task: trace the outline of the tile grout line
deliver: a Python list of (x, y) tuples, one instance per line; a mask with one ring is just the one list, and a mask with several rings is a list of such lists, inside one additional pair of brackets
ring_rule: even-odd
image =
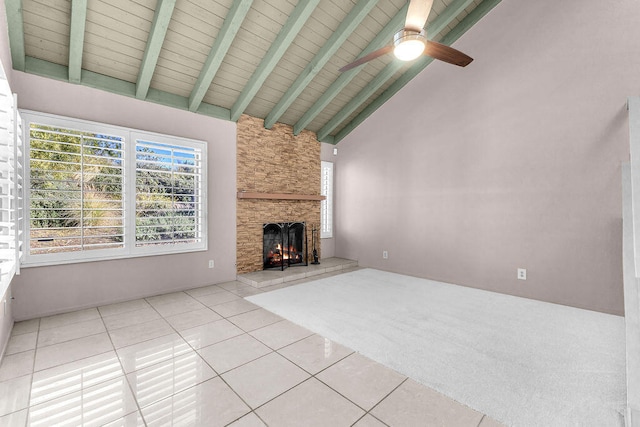
[[(344, 357), (336, 361), (330, 365), (324, 368), (315, 375), (311, 373), (287, 358), (276, 350), (272, 351), (272, 352), (259, 357), (253, 360), (254, 361), (267, 356), (271, 354), (271, 353), (275, 353), (284, 358), (298, 368), (305, 372), (309, 377), (287, 389), (253, 409), (254, 412), (259, 409), (290, 391), (297, 387), (314, 378), (334, 391), (351, 403), (356, 404), (314, 376), (316, 375), (348, 357), (355, 352), (353, 351)], [(236, 369), (241, 366), (229, 370), (224, 373), (229, 372)], [(243, 366), (250, 362), (240, 365)], [(360, 408), (357, 404), (355, 405)], [(307, 337), (302, 339), (309, 338)], [(286, 346), (281, 348), (288, 347)], [(365, 413), (363, 416), (367, 414)]]
[(356, 403), (336, 389), (316, 376), (318, 375), (334, 366), (354, 354), (358, 354), (370, 360), (373, 360), (353, 350), (351, 353), (325, 368), (313, 375), (319, 382), (326, 386), (357, 407), (361, 409), (365, 412), (353, 425), (368, 414), (377, 420), (382, 422), (383, 424), (387, 425), (372, 414), (369, 413), (383, 401), (388, 397), (398, 388), (405, 382), (410, 378), (398, 373), (406, 378), (402, 381), (389, 392), (382, 397), (379, 401), (368, 410)]
[[(178, 393), (184, 392), (185, 391), (204, 383), (205, 382), (215, 378), (216, 377), (218, 377), (233, 393), (249, 408), (249, 412), (248, 412), (237, 419), (230, 422), (232, 423), (245, 416), (251, 412), (253, 412), (253, 408), (230, 386), (225, 380), (220, 373), (214, 369), (214, 367), (209, 364), (206, 359), (204, 359), (196, 349), (186, 340), (182, 336), (175, 327), (173, 327), (168, 321), (169, 325), (178, 335), (192, 350), (207, 366), (209, 366), (216, 375), (214, 377), (204, 381), (198, 383), (193, 385), (192, 386), (179, 391)], [(149, 404), (148, 406), (168, 399), (176, 395), (177, 393), (173, 393), (172, 395)], [(159, 315), (166, 321), (166, 319), (158, 312)], [(226, 320), (226, 319), (223, 315), (221, 320)], [(142, 416), (142, 412), (140, 408), (141, 417)], [(206, 307), (213, 311), (210, 307)], [(155, 311), (155, 307), (152, 306), (152, 307)], [(233, 338), (232, 336), (231, 338), (227, 338), (229, 339)], [(136, 403), (138, 403), (136, 398)], [(212, 322), (207, 322), (210, 323), (214, 323)], [(175, 359), (175, 356), (172, 358)], [(205, 325), (207, 324), (206, 322)], [(213, 345), (216, 343), (212, 344)], [(149, 365), (152, 366), (154, 365)], [(135, 399), (135, 394), (134, 397)]]
[[(240, 417), (234, 420), (227, 424), (227, 426), (246, 416), (250, 413), (254, 413), (258, 419), (266, 424), (262, 418), (257, 414), (252, 406), (248, 404), (245, 400), (222, 376), (223, 372), (218, 372), (205, 358), (200, 355), (199, 351), (195, 349), (189, 342), (185, 340), (187, 343), (193, 350), (213, 371), (217, 376), (249, 409), (249, 412), (245, 413)], [(226, 320), (243, 331), (243, 334), (238, 335), (231, 337), (210, 345), (211, 346), (230, 340), (239, 336), (246, 335), (252, 336), (250, 334), (232, 322), (228, 320), (228, 318), (216, 312), (211, 307), (206, 306), (211, 310), (223, 318), (219, 320)], [(271, 352), (252, 360), (245, 363), (237, 367), (224, 372), (225, 373), (256, 360), (276, 351), (272, 350)], [(171, 324), (170, 326), (174, 329), (178, 335), (182, 336)], [(187, 390), (198, 385), (203, 383), (199, 383), (195, 385), (184, 390)], [(200, 350), (210, 346), (200, 347)], [(212, 321), (207, 323), (213, 323)], [(249, 311), (254, 311), (253, 309)], [(243, 312), (239, 314), (244, 314)], [(233, 317), (232, 315), (228, 317)], [(257, 310), (258, 308), (254, 309)]]
[(228, 319), (228, 318), (237, 316), (245, 314), (250, 312), (255, 311), (262, 308), (262, 307), (256, 305), (256, 308), (251, 309), (244, 312), (234, 314), (230, 316), (225, 316), (214, 310), (216, 309), (212, 308), (215, 307), (219, 305), (227, 304), (236, 301), (228, 301), (228, 302), (217, 304), (212, 307), (210, 306), (206, 306), (224, 319)]
[(373, 414), (371, 412), (399, 388), (406, 382), (411, 378), (405, 376), (405, 379), (388, 393), (374, 405), (367, 411), (366, 411), (365, 415), (369, 414), (370, 416), (386, 425), (388, 425)]
[[(103, 331), (86, 335), (80, 337), (74, 338), (69, 339), (51, 344), (41, 346), (44, 348), (50, 347), (56, 345), (67, 343), (75, 340), (80, 339), (91, 337), (93, 336), (102, 334), (107, 332), (106, 328), (105, 327), (105, 331)], [(56, 365), (54, 366), (58, 366), (60, 365)], [(93, 319), (96, 320), (98, 319)]]
[(270, 350), (269, 353), (264, 354), (257, 357), (239, 365), (225, 371), (221, 371), (219, 375), (225, 374), (266, 356), (272, 353), (276, 353), (295, 365), (297, 367), (301, 369), (310, 375), (312, 374), (285, 356), (279, 353), (279, 349), (285, 348), (289, 346), (297, 343), (315, 334), (314, 333), (301, 339), (300, 339), (278, 349), (274, 349), (256, 337), (252, 336), (249, 332), (244, 332), (243, 330), (243, 334), (237, 335), (207, 346), (200, 348), (200, 350), (237, 338), (244, 335), (247, 335), (258, 342), (263, 345)]
[[(240, 313), (233, 316), (226, 317), (222, 316), (223, 320), (227, 320), (243, 331), (244, 333), (218, 342), (210, 345), (212, 346), (217, 344), (237, 337), (245, 334), (261, 343), (271, 350), (269, 353), (258, 357), (222, 373), (218, 373), (205, 359), (200, 356), (199, 352), (188, 343), (193, 349), (211, 368), (218, 376), (249, 408), (262, 422), (266, 423), (257, 413), (256, 411), (295, 388), (314, 378), (346, 400), (365, 412), (356, 422), (370, 412), (360, 406), (321, 380), (316, 376), (345, 359), (357, 352), (347, 347), (351, 352), (333, 363), (325, 367), (319, 371), (313, 374), (286, 357), (278, 351), (282, 349), (299, 342), (311, 336), (316, 335), (323, 337), (312, 331), (311, 335), (302, 338), (278, 349), (273, 349), (263, 342), (249, 333), (274, 325), (282, 320), (286, 320), (295, 325), (300, 327), (304, 327), (294, 323), (285, 318), (277, 322), (265, 325), (258, 328), (247, 331), (229, 320), (230, 317), (238, 316), (258, 309), (254, 309), (244, 313)], [(253, 409), (227, 382), (221, 375), (239, 368), (266, 356), (275, 353), (282, 357), (309, 375), (309, 377), (287, 389), (270, 399)], [(407, 381), (408, 377), (405, 377), (405, 379), (373, 406), (371, 410), (386, 398), (405, 382)], [(230, 423), (230, 424), (249, 414), (248, 413)], [(375, 419), (379, 421), (374, 415), (370, 414)], [(212, 307), (206, 306), (214, 311)], [(264, 309), (273, 314), (277, 314)], [(294, 286), (293, 282), (290, 286)], [(208, 347), (208, 346), (199, 349)]]
[[(306, 339), (314, 335), (323, 336), (315, 332), (309, 330), (312, 334), (277, 349), (272, 350), (292, 363), (297, 367), (311, 376), (302, 382), (283, 392), (256, 408), (257, 409), (263, 406), (294, 388), (302, 384), (312, 378), (314, 378), (349, 402), (366, 412), (356, 421), (356, 422), (368, 414), (377, 420), (383, 422), (370, 413), (370, 412), (398, 388), (410, 378), (400, 373), (399, 374), (406, 378), (395, 387), (381, 399), (369, 410), (367, 410), (344, 395), (334, 388), (327, 384), (318, 377), (318, 375), (339, 363), (354, 354), (361, 354), (348, 347), (344, 346), (345, 347), (352, 351), (314, 374), (313, 374), (297, 364), (295, 361), (291, 360), (279, 352), (281, 350)], [(308, 330), (308, 329), (285, 318), (282, 318), (293, 324)], [(252, 336), (249, 332), (245, 332), (268, 347), (268, 345), (257, 338)], [(263, 329), (276, 323), (274, 323), (257, 329), (255, 330)], [(243, 366), (250, 362), (243, 364), (226, 372), (228, 372), (241, 366)], [(267, 355), (263, 355), (253, 360), (256, 360)], [(367, 356), (361, 355), (368, 358)]]
[[(184, 339), (179, 331), (172, 325), (167, 321), (166, 317), (161, 314), (154, 305), (149, 302), (146, 298), (142, 298), (160, 317), (162, 319), (168, 324), (173, 331), (177, 333), (179, 337), (187, 343), (203, 362), (209, 366), (212, 370), (234, 393), (249, 409), (249, 412), (248, 412), (237, 419), (230, 422), (232, 423), (246, 416), (253, 411), (257, 418), (264, 422), (262, 419), (255, 411), (275, 399), (290, 391), (294, 388), (308, 381), (312, 378), (316, 378), (318, 381), (331, 389), (349, 402), (355, 405), (360, 408), (357, 404), (341, 394), (320, 380), (317, 376), (318, 375), (351, 355), (356, 352), (352, 351), (348, 354), (322, 369), (314, 374), (312, 374), (294, 362), (294, 361), (287, 358), (279, 352), (281, 350), (287, 347), (295, 344), (316, 334), (312, 331), (309, 330), (310, 334), (295, 341), (291, 342), (284, 346), (280, 347), (276, 349), (272, 348), (262, 341), (251, 334), (251, 332), (257, 331), (268, 327), (283, 321), (286, 320), (290, 322), (288, 319), (282, 318), (281, 320), (265, 325), (259, 327), (255, 329), (249, 330), (245, 330), (229, 320), (227, 319), (261, 309), (262, 307), (257, 307), (251, 310), (242, 313), (238, 313), (231, 316), (226, 317), (215, 311), (213, 307), (217, 305), (227, 304), (233, 301), (229, 301), (211, 306), (202, 303), (198, 298), (193, 296), (189, 294), (185, 291), (176, 291), (176, 293), (184, 293), (189, 296), (191, 300), (194, 300), (204, 305), (208, 309), (212, 312), (222, 317), (220, 320), (226, 320), (233, 324), (241, 330), (243, 331), (243, 334), (228, 338), (210, 345), (214, 345), (243, 335), (247, 335), (252, 338), (266, 346), (270, 351), (270, 352), (257, 358), (252, 360), (253, 361), (266, 356), (272, 353), (275, 353), (282, 357), (286, 360), (292, 363), (292, 364), (308, 374), (309, 376), (308, 378), (295, 385), (291, 387), (264, 403), (254, 409), (249, 405), (244, 400), (222, 377), (222, 373), (218, 373), (199, 353), (193, 346)], [(115, 346), (111, 337), (109, 329), (106, 326), (103, 313), (99, 309), (99, 307), (95, 307), (101, 320), (104, 327), (106, 331), (95, 334), (91, 334), (80, 338), (84, 338), (90, 336), (97, 335), (101, 333), (106, 333), (109, 339), (113, 349), (109, 351), (116, 351)], [(38, 329), (36, 339), (36, 344), (34, 354), (34, 360), (32, 370), (32, 377), (31, 386), (33, 383), (33, 374), (35, 373), (35, 369), (36, 353), (39, 347), (37, 344), (39, 337), (40, 327), (40, 323), (41, 317), (38, 320)], [(130, 382), (129, 382), (120, 358), (118, 358), (120, 367), (131, 392), (133, 393)], [(142, 418), (144, 423), (147, 424), (142, 413), (140, 405), (137, 399), (134, 394), (133, 394), (139, 413)], [(246, 301), (246, 297), (241, 296), (230, 290), (223, 288), (219, 288), (223, 291), (226, 291), (239, 297)], [(225, 373), (238, 368), (245, 365), (252, 361), (249, 361), (239, 366), (224, 372)], [(181, 392), (189, 389), (203, 383), (204, 381), (199, 383), (180, 391)], [(320, 277), (315, 276), (311, 278), (304, 278), (306, 282)], [(171, 314), (173, 316), (189, 312), (189, 310), (185, 311), (186, 312)], [(300, 283), (291, 283), (286, 287), (290, 286), (294, 286)], [(113, 330), (123, 329), (129, 327), (124, 325), (122, 328), (117, 328)], [(123, 313), (133, 312), (137, 310), (128, 310)], [(65, 342), (72, 341), (72, 339), (55, 344), (59, 344)], [(213, 285), (207, 285), (202, 287), (211, 286), (220, 286), (215, 284)], [(291, 323), (297, 326), (303, 327), (292, 322)], [(124, 416), (129, 416), (135, 412), (133, 412)], [(170, 397), (175, 396), (176, 393), (173, 393)], [(365, 411), (363, 417), (369, 412)], [(258, 293), (263, 293), (263, 290), (257, 289), (261, 292)], [(112, 315), (118, 315), (122, 313), (116, 313)], [(89, 357), (93, 357), (98, 355), (87, 356)], [(338, 271), (329, 273), (339, 273)], [(387, 395), (381, 400), (383, 400), (389, 395)], [(30, 410), (30, 405), (26, 408)], [(210, 346), (206, 346), (199, 349), (205, 348)], [(150, 322), (157, 319), (154, 319), (147, 322)], [(211, 322), (206, 322), (205, 325), (208, 323), (213, 323)], [(86, 359), (84, 358), (80, 359), (77, 360)], [(197, 288), (191, 288), (194, 289), (199, 289)], [(166, 304), (173, 303), (170, 302)], [(175, 356), (172, 358), (175, 359)], [(145, 340), (144, 342), (149, 340)], [(378, 405), (376, 404), (374, 407)], [(365, 409), (361, 408), (363, 410)]]
[(390, 427), (388, 424), (382, 421), (378, 418), (374, 416), (374, 415), (367, 411), (350, 426), (353, 427), (354, 427), (362, 420), (368, 415), (386, 427)]
[[(295, 325), (296, 326), (303, 328), (303, 327), (283, 318), (284, 320), (273, 323), (251, 331), (246, 333), (250, 335), (250, 336), (266, 346), (271, 349), (275, 352), (277, 352), (282, 349), (288, 347), (292, 345), (300, 342), (310, 337), (310, 336), (317, 335), (316, 333), (305, 328), (303, 329), (309, 330), (310, 334), (278, 348), (274, 348), (270, 346), (259, 338), (252, 335), (251, 336), (251, 332), (258, 331), (277, 324), (286, 321)], [(286, 358), (283, 354), (282, 356)]]
[[(137, 324), (143, 324), (148, 323), (162, 319), (164, 321), (168, 324), (170, 328), (182, 338), (184, 339), (180, 331), (173, 326), (167, 319), (167, 317), (172, 317), (185, 314), (193, 310), (188, 310), (181, 312), (172, 314), (168, 316), (162, 315), (155, 306), (144, 298), (142, 298), (149, 306), (144, 308), (152, 308), (160, 317), (159, 319), (153, 319), (142, 322)], [(204, 304), (195, 297), (188, 295), (193, 299), (199, 303), (202, 304), (204, 308), (221, 317), (222, 318), (210, 322), (206, 322), (200, 325), (197, 325), (192, 328), (198, 327), (221, 320), (225, 320), (225, 317), (218, 313), (212, 308)], [(151, 338), (135, 343), (120, 347), (122, 348), (138, 344), (168, 335), (170, 334), (166, 334), (158, 337)], [(114, 315), (107, 315), (106, 317), (114, 316), (126, 313), (131, 313), (136, 311), (145, 310), (143, 308), (141, 309), (131, 310), (126, 312), (113, 314)], [(117, 328), (113, 328), (113, 331), (129, 328), (136, 325), (127, 325)], [(158, 304), (159, 305), (173, 304), (173, 301), (168, 303)], [(110, 331), (105, 325), (106, 330), (108, 334)], [(196, 348), (191, 347), (196, 351)], [(191, 327), (186, 329), (192, 329)], [(187, 344), (191, 345), (187, 341)]]
[[(386, 365), (382, 365), (405, 377), (405, 379), (401, 382), (388, 393), (374, 405), (368, 410), (362, 407), (329, 385), (324, 382), (316, 376), (328, 369), (355, 353), (358, 353), (352, 349), (352, 352), (346, 356), (328, 366), (324, 368), (320, 371), (315, 374), (312, 374), (296, 364), (296, 363), (290, 360), (296, 366), (303, 370), (311, 375), (310, 379), (311, 378), (315, 378), (323, 384), (357, 407), (365, 411), (365, 412), (354, 424), (364, 417), (368, 414), (375, 419), (385, 425), (387, 424), (380, 420), (374, 415), (371, 412), (378, 406), (394, 392), (408, 380), (410, 379), (409, 377), (396, 371), (392, 368), (387, 367)], [(358, 268), (350, 269), (343, 269), (337, 271), (333, 271), (330, 273), (339, 273), (353, 271), (357, 270)], [(486, 415), (483, 412), (476, 411), (483, 415), (480, 421), (480, 424)], [(303, 326), (297, 324), (285, 318), (283, 318), (298, 326), (303, 327)], [(264, 402), (266, 403), (260, 406), (265, 405), (276, 398), (272, 398), (269, 402)], [(288, 345), (276, 350), (280, 355), (279, 350), (288, 346)], [(286, 391), (277, 396), (278, 397), (282, 395), (287, 392)], [(364, 355), (361, 355), (368, 359), (373, 360)], [(298, 384), (299, 385), (307, 381), (308, 379)], [(314, 334), (321, 336), (323, 336), (315, 332)], [(309, 337), (306, 337), (302, 339), (297, 341), (297, 342)], [(307, 283), (305, 282), (298, 283), (298, 284)], [(285, 358), (287, 357), (281, 354)], [(344, 270), (349, 270), (345, 272)], [(333, 275), (327, 277), (334, 276)], [(292, 389), (286, 390), (288, 391)], [(298, 386), (293, 386), (296, 387)]]
[[(107, 336), (112, 346), (113, 351), (117, 359), (121, 369), (123, 378), (127, 385), (135, 403), (139, 414), (145, 426), (147, 426), (147, 423), (142, 412), (140, 405), (127, 376), (127, 374), (121, 361), (116, 349), (101, 312), (98, 308), (96, 308), (105, 328)], [(124, 418), (134, 412), (129, 413), (120, 418)], [(118, 421), (117, 420), (112, 421)]]
[(292, 386), (273, 397), (264, 402), (253, 409), (254, 412), (265, 406), (271, 402), (278, 398), (297, 387), (309, 381), (314, 377), (310, 376)]
[[(222, 376), (223, 373), (220, 373), (211, 366), (207, 360), (202, 357), (197, 349), (194, 348), (189, 342), (185, 340), (179, 332), (171, 325), (170, 325), (179, 336), (185, 341), (204, 363), (208, 365), (220, 380), (248, 407), (249, 411), (238, 418), (231, 421), (230, 423), (226, 424), (227, 426), (233, 423), (246, 416), (250, 413), (254, 413), (260, 420), (264, 422), (254, 410), (236, 391)], [(243, 335), (250, 335), (243, 330), (243, 334), (237, 335), (218, 342), (210, 345), (211, 346), (237, 337)], [(211, 380), (209, 379), (193, 385), (178, 392), (179, 393), (183, 392), (199, 385), (205, 382)], [(151, 404), (166, 400), (178, 393), (173, 393), (175, 394), (159, 400)], [(264, 355), (243, 364), (237, 367), (243, 366), (266, 355)], [(222, 319), (218, 320), (226, 320), (228, 319), (222, 315)], [(224, 372), (225, 373), (237, 368), (234, 368)], [(274, 352), (274, 350), (267, 354), (267, 355)], [(210, 346), (206, 346), (199, 349), (200, 349), (208, 347)], [(213, 311), (210, 307), (206, 307)], [(210, 323), (215, 323), (213, 322), (207, 322)], [(216, 377), (210, 378), (212, 379)]]
[[(312, 374), (296, 364), (295, 362), (291, 361), (276, 351), (273, 351), (283, 357), (305, 372), (310, 375), (309, 377), (284, 391), (270, 399), (253, 409), (253, 413), (271, 402), (312, 379), (315, 379), (358, 408), (364, 411), (364, 414), (353, 423), (357, 422), (362, 418), (368, 414), (377, 420), (380, 421), (379, 419), (369, 412), (372, 410), (405, 382), (410, 378), (405, 377), (405, 379), (388, 393), (368, 411), (348, 398), (338, 391), (318, 378), (317, 375), (335, 365), (355, 353), (352, 349), (352, 352), (319, 371), (315, 374)], [(266, 355), (259, 357), (261, 358), (267, 356)], [(387, 424), (381, 421), (386, 426)]]
[[(353, 404), (360, 409), (364, 411), (363, 417), (369, 413), (369, 411), (355, 402), (354, 402), (346, 396), (342, 394), (342, 393), (323, 381), (319, 378), (318, 378), (314, 375), (313, 377), (317, 379), (318, 381), (332, 390), (348, 401)], [(372, 409), (379, 403), (391, 394), (398, 387), (395, 387), (392, 391), (387, 394), (370, 409)], [(406, 381), (406, 379), (402, 381), (402, 382)]]
[[(242, 328), (229, 320), (229, 317), (239, 316), (239, 315), (243, 314), (260, 309), (261, 307), (257, 308), (244, 313), (240, 313), (233, 316), (226, 317), (221, 315), (223, 320), (227, 320), (228, 321), (244, 332), (242, 334), (232, 337), (226, 339), (210, 345), (211, 346), (215, 345), (221, 342), (227, 341), (242, 335), (247, 335), (261, 343), (271, 350), (270, 352), (266, 354), (246, 362), (234, 368), (224, 372), (219, 373), (219, 372), (215, 370), (213, 366), (211, 366), (189, 342), (185, 340), (192, 349), (217, 375), (224, 383), (228, 387), (234, 392), (238, 397), (250, 410), (247, 414), (245, 414), (241, 417), (231, 422), (232, 423), (247, 415), (252, 411), (260, 420), (266, 424), (262, 418), (255, 411), (260, 408), (275, 399), (281, 396), (296, 387), (300, 385), (314, 377), (314, 375), (304, 369), (278, 352), (277, 350), (273, 349), (258, 339), (252, 336), (249, 332), (261, 329), (272, 325), (279, 322), (287, 319), (282, 318), (282, 320), (261, 327), (250, 331), (247, 331)], [(221, 375), (234, 370), (246, 365), (254, 361), (274, 353), (275, 353), (282, 357), (289, 362), (309, 375), (309, 377), (299, 383), (296, 384), (272, 398), (255, 408), (248, 404), (238, 393)], [(296, 343), (307, 338), (308, 336), (282, 347), (283, 348)], [(333, 363), (335, 364), (352, 354), (353, 354), (353, 350), (351, 353), (340, 359)], [(187, 390), (198, 385), (203, 383), (201, 382), (179, 392)], [(170, 325), (183, 340), (182, 335), (171, 325)], [(200, 351), (203, 348), (209, 347), (210, 346), (200, 347)], [(209, 308), (215, 312), (211, 307), (207, 306)], [(313, 333), (310, 336), (314, 335), (313, 331), (309, 331)], [(164, 320), (164, 317), (158, 312), (161, 316)], [(321, 372), (329, 366), (320, 371)], [(329, 365), (333, 367), (333, 364)], [(159, 400), (165, 400), (167, 398)], [(156, 308), (152, 306), (154, 309)]]
[[(105, 354), (113, 350), (115, 354), (115, 349), (82, 358), (69, 362), (62, 363), (55, 365), (36, 371), (35, 368), (37, 352), (39, 348), (46, 348), (52, 346), (50, 345), (41, 347), (37, 344), (40, 332), (40, 321), (38, 323), (38, 329), (36, 332), (36, 345), (34, 349), (34, 360), (31, 375), (28, 404), (27, 408), (29, 417), (32, 406), (37, 406), (39, 405), (57, 398), (67, 396), (74, 392), (68, 392), (58, 397), (45, 400), (35, 405), (31, 405), (31, 396), (33, 389), (33, 385), (34, 377), (36, 373), (59, 367), (68, 363), (73, 363), (93, 357)], [(93, 334), (71, 340), (64, 341), (60, 343), (52, 344), (53, 345), (60, 344), (71, 341), (105, 333), (110, 338), (106, 330), (106, 325), (105, 327), (105, 332), (101, 332), (97, 334)], [(54, 329), (52, 327), (44, 330)], [(95, 385), (102, 383), (103, 381), (96, 384)], [(99, 310), (98, 312), (100, 316)]]
[[(281, 356), (288, 360), (295, 365), (306, 372), (313, 377), (323, 372), (338, 363), (355, 353), (355, 351), (347, 347), (344, 348), (348, 348), (351, 352), (327, 366), (323, 368), (319, 371), (314, 374), (308, 371), (291, 360), (284, 355), (278, 352)], [(313, 334), (321, 337), (323, 336), (316, 333)], [(281, 347), (284, 348), (289, 347), (287, 346), (285, 347)], [(309, 337), (304, 338), (305, 339)]]
[(25, 420), (25, 426), (28, 422), (30, 417), (31, 409), (31, 396), (33, 389), (33, 385), (35, 373), (35, 368), (36, 360), (38, 349), (38, 341), (40, 332), (41, 318), (38, 318), (38, 328), (36, 332), (36, 340), (34, 350), (34, 357), (32, 367), (31, 378), (30, 382), (29, 389), (27, 404), (27, 416)]
[[(248, 408), (252, 411), (252, 409), (250, 405), (249, 406), (247, 402), (245, 402), (243, 398), (237, 394), (235, 390), (222, 378), (221, 373), (220, 373), (203, 358), (200, 354), (198, 350), (200, 350), (210, 346), (201, 347), (198, 349), (195, 348), (186, 340), (184, 338), (181, 334), (173, 325), (169, 324), (172, 329), (179, 335), (181, 339), (183, 339), (192, 350), (193, 351), (202, 359), (204, 363), (205, 363), (211, 368), (218, 378), (220, 378), (242, 401), (242, 402), (246, 404)], [(227, 317), (225, 317), (216, 312), (210, 307), (205, 305), (208, 309), (222, 317), (223, 318), (212, 322), (208, 322), (204, 324), (198, 326), (202, 326), (211, 323), (217, 322), (221, 320), (227, 320)], [(240, 328), (238, 327), (239, 329), (243, 331), (243, 334), (235, 335), (237, 336), (227, 338), (218, 342), (212, 344), (209, 346), (215, 345), (221, 342), (227, 341), (229, 340), (245, 334), (248, 335), (248, 333)], [(229, 323), (230, 323), (237, 327), (236, 325), (229, 321)], [(160, 313), (157, 313), (161, 315), (164, 320), (164, 315), (163, 317)], [(195, 385), (202, 384), (200, 383), (199, 383)], [(185, 389), (186, 390), (190, 388), (192, 387)], [(189, 328), (187, 329), (191, 329), (193, 328)], [(191, 297), (194, 298), (195, 300), (195, 297)], [(244, 416), (247, 414), (243, 415)]]
[[(407, 376), (400, 374), (406, 378), (402, 381), (381, 399), (368, 411), (320, 379), (318, 375), (339, 363), (354, 354), (360, 354), (346, 346), (351, 352), (322, 369), (314, 374), (304, 368), (280, 353), (281, 350), (304, 340), (314, 335), (323, 336), (315, 332), (309, 330), (311, 334), (277, 349), (273, 349), (259, 339), (253, 336), (248, 332), (244, 332), (268, 347), (274, 352), (283, 357), (300, 369), (310, 375), (310, 377), (297, 384), (281, 393), (254, 409), (254, 411), (259, 409), (263, 406), (311, 379), (314, 378), (327, 387), (358, 408), (365, 412), (356, 422), (368, 414), (377, 420), (387, 425), (372, 414), (370, 412), (399, 387), (409, 379)], [(264, 357), (272, 353), (268, 353), (224, 372), (225, 373), (229, 372), (254, 361)], [(276, 323), (257, 328), (256, 330), (263, 329)], [(302, 326), (283, 318), (296, 326), (303, 327)]]
[[(356, 422), (361, 418), (367, 415), (369, 412), (321, 380), (316, 376), (357, 352), (347, 347), (351, 352), (315, 373), (313, 374), (302, 367), (279, 352), (279, 350), (288, 347), (306, 339), (314, 335), (322, 336), (312, 331), (285, 318), (281, 318), (295, 325), (308, 330), (313, 333), (307, 336), (281, 347), (277, 349), (273, 349), (259, 339), (251, 335), (250, 332), (262, 329), (273, 325), (282, 321), (275, 322), (250, 331), (245, 331), (246, 334), (260, 342), (272, 350), (270, 353), (263, 355), (227, 371), (225, 373), (232, 371), (248, 364), (254, 361), (267, 356), (272, 353), (276, 353), (309, 375), (309, 377), (287, 389), (253, 409), (251, 410), (264, 422), (258, 415), (256, 411), (295, 388), (314, 378), (346, 400), (365, 412)], [(398, 387), (408, 379), (406, 378), (395, 388), (381, 399), (379, 403), (391, 394)], [(277, 314), (265, 309), (267, 311), (273, 314)], [(371, 416), (378, 420), (372, 414)], [(294, 283), (289, 286), (294, 286)], [(219, 374), (221, 378), (222, 374)]]
[[(98, 310), (103, 321), (108, 337), (109, 336), (117, 356), (118, 349), (128, 347), (132, 345), (135, 345), (155, 339), (163, 337), (170, 334), (161, 335), (157, 337), (146, 339), (142, 341), (117, 348), (113, 342), (111, 335), (110, 330), (104, 321), (104, 317), (116, 316), (128, 313), (132, 313), (136, 311), (140, 311), (146, 308), (150, 308), (158, 314), (162, 320), (164, 320), (171, 328), (171, 326), (161, 314), (157, 311), (153, 305), (146, 301), (146, 298), (142, 298), (148, 305), (149, 307), (129, 311), (121, 313), (112, 314), (112, 315), (103, 316), (98, 307)], [(124, 326), (117, 328), (113, 328), (113, 331), (129, 328), (133, 326), (141, 325), (155, 321), (160, 319), (151, 319), (146, 321)]]

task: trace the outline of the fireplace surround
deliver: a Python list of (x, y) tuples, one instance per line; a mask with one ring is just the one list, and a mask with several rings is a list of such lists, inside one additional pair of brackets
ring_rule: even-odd
[[(236, 248), (237, 275), (264, 270), (263, 232), (265, 223), (296, 222), (304, 222), (310, 231), (311, 224), (320, 224), (320, 179), (321, 175), (320, 144), (313, 133), (305, 130), (294, 136), (292, 126), (277, 122), (271, 129), (265, 129), (263, 121), (243, 114), (237, 124), (236, 179), (237, 183), (236, 226), (237, 233)], [(308, 230), (309, 247), (306, 251), (306, 259), (311, 260), (311, 236)], [(318, 247), (319, 256), (322, 257), (320, 245)]]

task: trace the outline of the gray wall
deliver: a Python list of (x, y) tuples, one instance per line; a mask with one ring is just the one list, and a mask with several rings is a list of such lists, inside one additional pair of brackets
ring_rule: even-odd
[[(504, 0), (453, 46), (476, 58), (465, 70), (437, 62), (430, 66), (338, 145), (336, 255), (357, 260), (362, 265), (443, 281), (615, 314), (623, 313), (621, 246), (621, 162), (629, 159), (627, 97), (640, 89), (640, 8), (635, 0), (611, 2), (596, 1)], [(516, 280), (516, 268), (527, 268), (527, 281)], [(389, 251), (389, 260), (382, 260), (382, 250)]]
[[(23, 268), (21, 275), (14, 280), (14, 316), (18, 320), (104, 304), (226, 281), (235, 280), (235, 255), (236, 149), (236, 123), (216, 119), (80, 86), (13, 71), (13, 90), (18, 93), (20, 108), (28, 109), (184, 137), (205, 140), (208, 144), (208, 226), (209, 232), (208, 251), (174, 255), (156, 256), (31, 268)], [(208, 259), (215, 260), (215, 269), (208, 269)]]

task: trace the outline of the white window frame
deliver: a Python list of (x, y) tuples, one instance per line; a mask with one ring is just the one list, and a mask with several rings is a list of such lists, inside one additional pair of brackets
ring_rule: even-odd
[[(203, 141), (150, 132), (124, 127), (21, 109), (25, 136), (25, 148), (24, 213), (26, 217), (24, 223), (24, 260), (23, 267), (64, 264), (157, 255), (176, 254), (208, 250), (207, 209), (207, 144)], [(124, 152), (124, 180), (123, 184), (124, 208), (123, 212), (124, 222), (124, 246), (120, 248), (65, 252), (46, 254), (30, 254), (30, 228), (31, 224), (30, 211), (30, 131), (31, 123), (35, 123), (83, 131), (119, 136), (123, 138)], [(183, 145), (200, 149), (202, 161), (201, 188), (202, 200), (200, 212), (201, 224), (200, 242), (136, 247), (135, 210), (136, 184), (136, 139), (140, 139), (174, 145)]]
[(334, 202), (334, 162), (321, 161), (321, 195), (327, 197), (321, 201), (321, 227), (320, 238), (333, 238), (334, 220), (333, 210)]

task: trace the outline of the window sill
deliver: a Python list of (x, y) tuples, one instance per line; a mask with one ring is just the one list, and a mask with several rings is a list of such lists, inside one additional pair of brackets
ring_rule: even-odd
[(21, 264), (21, 268), (25, 268), (40, 267), (62, 265), (93, 262), (103, 262), (115, 260), (121, 260), (135, 258), (149, 257), (186, 254), (197, 252), (205, 252), (209, 249), (205, 248), (197, 248), (178, 251), (167, 251), (150, 253), (130, 254), (131, 253), (125, 254), (109, 256), (91, 257), (87, 258), (73, 259), (59, 260), (25, 261)]

